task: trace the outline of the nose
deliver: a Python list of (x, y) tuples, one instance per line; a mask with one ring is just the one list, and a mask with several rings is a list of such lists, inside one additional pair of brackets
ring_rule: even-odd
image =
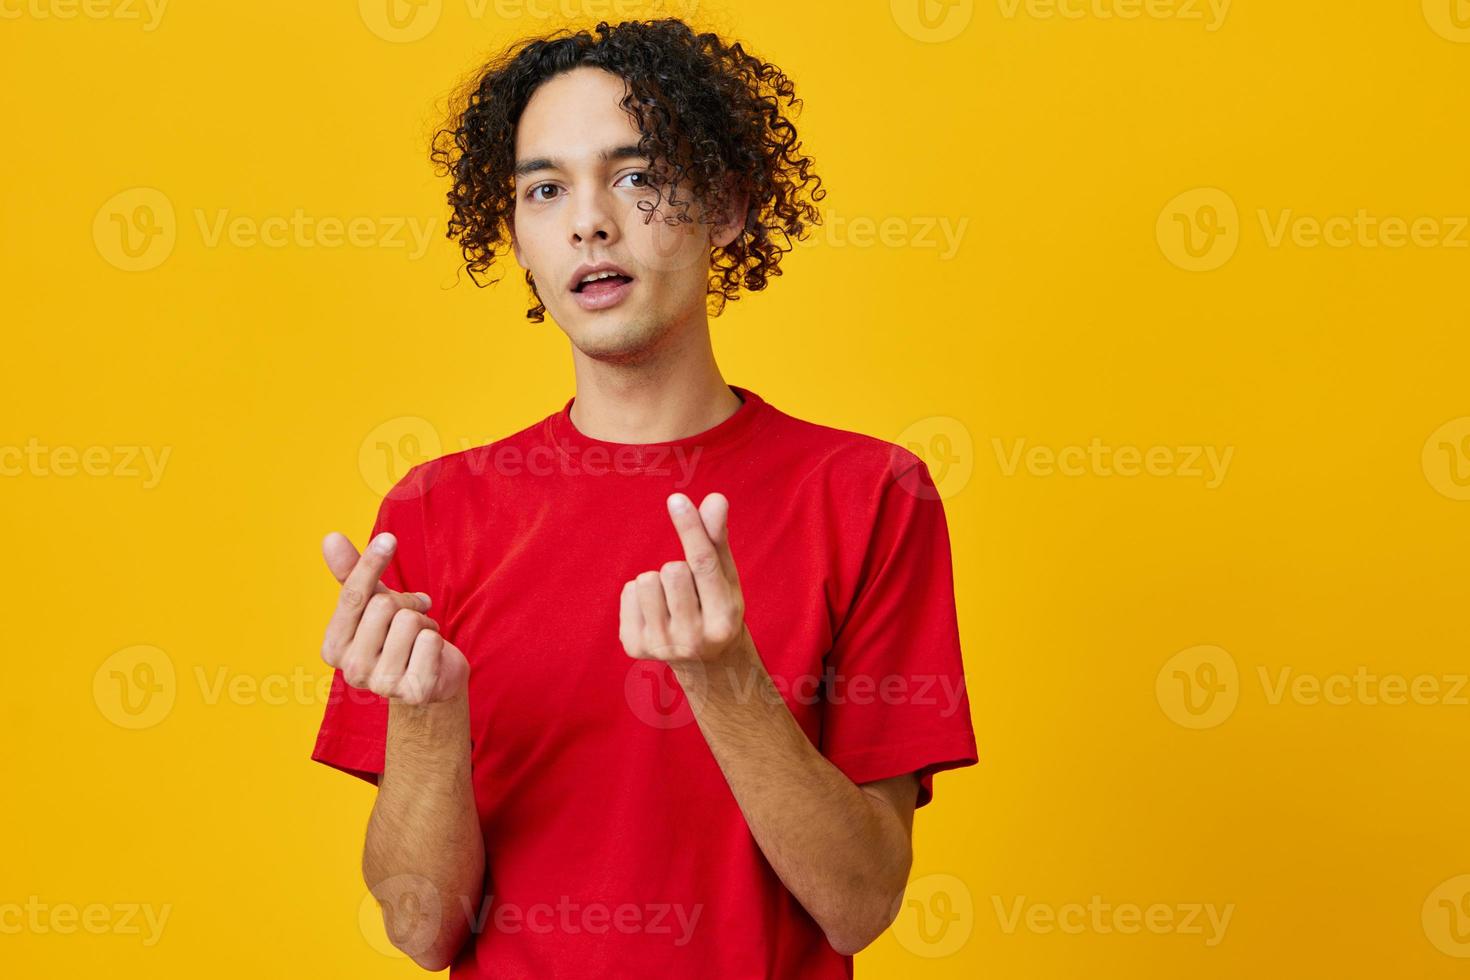
[(618, 236), (617, 225), (606, 193), (600, 189), (581, 194), (571, 211), (572, 216), (571, 239), (573, 245), (581, 245), (591, 240), (603, 244), (609, 244), (616, 241)]

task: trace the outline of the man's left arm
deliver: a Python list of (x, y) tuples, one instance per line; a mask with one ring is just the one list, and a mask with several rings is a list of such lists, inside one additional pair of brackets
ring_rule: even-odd
[(912, 821), (919, 785), (914, 773), (856, 785), (814, 747), (781, 698), (747, 632), (719, 668), (672, 665), (699, 725), (760, 848), (783, 883), (821, 927), (835, 951), (849, 956), (866, 947), (896, 919), (910, 870)]
[(683, 493), (669, 497), (669, 510), (684, 548), (685, 561), (671, 561), (624, 584), (620, 600), (620, 638), (629, 657), (666, 661), (679, 680), (694, 715), (760, 848), (785, 886), (816, 921), (836, 951), (850, 956), (870, 944), (896, 918), (910, 870), (912, 820), (919, 789), (917, 775), (910, 773), (857, 785), (818, 751), (798, 725), (767, 672), (744, 621), (744, 604), (727, 536), (728, 500), (713, 492), (696, 509)]

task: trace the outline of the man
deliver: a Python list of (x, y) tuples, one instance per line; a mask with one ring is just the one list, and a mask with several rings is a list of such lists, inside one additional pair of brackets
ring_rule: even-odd
[(623, 24), (520, 46), (488, 65), (436, 151), (454, 178), (452, 223), (472, 273), (490, 268), (501, 245), (513, 251), (538, 302), (570, 339), (577, 392), (562, 410), (500, 441), (416, 465), (385, 497), (365, 553), (334, 532), (322, 547), (342, 590), (322, 647), (336, 672), (313, 758), (377, 784), (362, 866), (393, 941), (423, 967), (463, 977), (851, 977), (852, 958), (894, 920), (910, 868), (913, 811), (931, 800), (933, 773), (977, 761), (960, 656), (946, 519), (929, 473), (918, 456), (879, 439), (799, 420), (721, 376), (711, 349), (707, 305), (763, 285), (781, 257), (776, 237), (798, 235), (816, 216), (805, 189), (814, 180), (778, 100), (795, 101), (787, 78), (742, 50), (676, 21)]

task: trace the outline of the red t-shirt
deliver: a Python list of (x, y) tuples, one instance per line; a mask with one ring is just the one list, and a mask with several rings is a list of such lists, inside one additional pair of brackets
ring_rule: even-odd
[[(570, 424), (570, 406), (505, 439), (416, 465), (384, 498), (372, 534), (391, 529), (400, 545), (382, 580), (395, 590), (428, 592), (442, 633), (468, 657), (473, 780), (488, 866), (483, 916), (451, 969), (455, 978), (649, 977), (850, 978), (853, 960), (837, 953), (766, 861), (674, 678), (662, 662), (629, 659), (618, 640), (619, 594), (623, 582), (684, 556), (664, 500), (677, 489), (697, 503), (714, 490), (730, 499), (728, 537), (745, 598), (747, 629), (788, 708), (819, 751), (856, 784), (916, 771), (922, 780), (918, 806), (930, 802), (933, 772), (976, 763), (976, 747), (964, 688), (946, 520), (930, 474), (919, 456), (884, 440), (792, 418), (744, 387), (731, 386), (744, 402), (732, 416), (703, 433), (666, 443), (627, 445), (587, 438)], [(312, 758), (374, 782), (383, 768), (388, 702), (370, 692), (347, 688), (337, 670)]]

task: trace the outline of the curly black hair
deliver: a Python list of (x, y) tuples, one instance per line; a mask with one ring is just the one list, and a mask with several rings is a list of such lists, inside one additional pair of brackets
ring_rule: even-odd
[[(433, 135), (430, 157), (440, 175), (453, 177), (447, 198), (452, 210), (446, 237), (457, 240), (474, 283), (508, 248), (515, 203), (513, 180), (516, 124), (538, 85), (582, 65), (602, 68), (624, 79), (629, 91), (620, 104), (642, 133), (638, 148), (652, 163), (651, 182), (658, 199), (639, 203), (650, 221), (657, 216), (670, 224), (719, 221), (742, 192), (749, 195), (742, 232), (726, 246), (712, 248), (707, 307), (715, 316), (744, 289), (758, 291), (780, 272), (780, 259), (822, 219), (814, 203), (826, 195), (783, 107), (800, 108), (792, 82), (782, 71), (714, 33), (696, 33), (683, 20), (665, 19), (597, 24), (592, 31), (562, 28), (546, 36), (518, 41), (487, 62), (452, 100), (449, 121)], [(529, 269), (525, 277), (535, 303), (525, 314), (534, 323), (543, 321), (545, 309)], [(681, 185), (699, 205), (697, 220), (688, 215), (690, 199), (676, 197)], [(667, 188), (670, 212), (657, 212)]]

